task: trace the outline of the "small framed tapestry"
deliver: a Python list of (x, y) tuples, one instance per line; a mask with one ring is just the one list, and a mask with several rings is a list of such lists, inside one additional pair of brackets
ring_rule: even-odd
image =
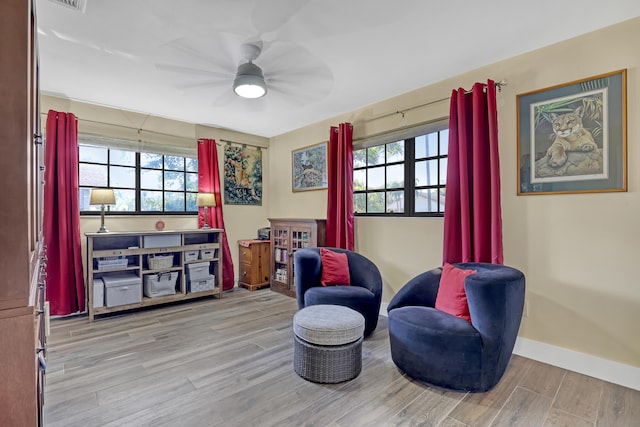
[(328, 142), (317, 144), (292, 151), (292, 192), (326, 189), (328, 185), (327, 158), (327, 152)]
[(523, 94), (517, 96), (518, 136), (518, 195), (572, 193), (627, 191), (626, 82), (626, 69)]
[(256, 205), (260, 206), (262, 201), (262, 151), (258, 149), (249, 148), (227, 144), (224, 149), (224, 200), (225, 204), (236, 205)]

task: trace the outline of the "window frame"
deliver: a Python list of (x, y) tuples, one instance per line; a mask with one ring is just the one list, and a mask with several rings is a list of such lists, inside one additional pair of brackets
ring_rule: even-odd
[[(354, 172), (365, 170), (364, 190), (353, 190), (354, 202), (354, 216), (359, 217), (434, 217), (439, 218), (444, 217), (444, 206), (441, 211), (439, 202), (437, 211), (421, 212), (416, 212), (416, 199), (415, 194), (416, 190), (437, 190), (439, 194), (443, 191), (446, 196), (446, 180), (441, 184), (439, 178), (436, 183), (422, 186), (415, 185), (415, 170), (417, 162), (437, 160), (438, 169), (436, 177), (440, 177), (440, 169), (442, 165), (442, 160), (447, 160), (448, 168), (448, 152), (443, 154), (441, 138), (444, 131), (448, 131), (448, 117), (408, 128), (371, 137), (355, 143), (353, 147), (354, 152), (360, 150), (374, 147), (385, 146), (384, 153), (384, 162), (377, 165), (367, 165), (353, 168)], [(386, 193), (397, 189), (387, 187), (386, 167), (404, 163), (404, 186), (396, 190), (403, 190), (404, 202), (404, 212), (355, 212), (355, 198), (357, 194), (365, 194), (365, 207), (367, 194)], [(421, 136), (425, 136), (432, 133), (438, 133), (437, 155), (426, 156), (416, 159), (415, 140)], [(384, 188), (379, 189), (367, 190), (366, 171), (378, 168), (385, 168)], [(404, 160), (387, 162), (387, 153), (386, 144), (404, 141)]]
[[(81, 165), (99, 165), (107, 168), (107, 186), (95, 186), (79, 185), (79, 198), (81, 189), (102, 188), (111, 188), (115, 190), (126, 190), (135, 192), (134, 210), (120, 211), (113, 210), (112, 206), (105, 206), (105, 214), (114, 215), (146, 216), (159, 215), (167, 216), (194, 215), (198, 214), (198, 207), (194, 210), (188, 210), (188, 194), (197, 195), (198, 191), (192, 191), (187, 188), (188, 174), (195, 174), (198, 179), (197, 167), (195, 171), (189, 171), (187, 167), (187, 159), (194, 159), (197, 165), (197, 154), (166, 152), (157, 148), (139, 147), (122, 147), (120, 141), (114, 140), (114, 144), (105, 143), (93, 144), (89, 141), (84, 141), (79, 135), (78, 146), (93, 147), (107, 150), (107, 156), (106, 163), (86, 161), (81, 161), (78, 157), (78, 165), (79, 183)], [(135, 184), (134, 188), (128, 187), (109, 186), (111, 182), (111, 167), (124, 167), (133, 169), (135, 176)], [(162, 191), (162, 210), (152, 211), (142, 211), (142, 191)], [(159, 171), (162, 177), (161, 190), (142, 188), (142, 180), (141, 173), (145, 170)], [(184, 190), (166, 190), (164, 177), (166, 172), (182, 172), (184, 179)], [(164, 210), (166, 193), (181, 193), (184, 197), (184, 210), (176, 211), (170, 211)], [(113, 150), (134, 152), (135, 156), (135, 166), (112, 163), (111, 152)], [(162, 168), (153, 168), (141, 165), (141, 158), (143, 153), (161, 155)], [(184, 168), (180, 171), (166, 168), (165, 156), (182, 158)], [(100, 215), (100, 210), (83, 210), (80, 205), (80, 215)]]

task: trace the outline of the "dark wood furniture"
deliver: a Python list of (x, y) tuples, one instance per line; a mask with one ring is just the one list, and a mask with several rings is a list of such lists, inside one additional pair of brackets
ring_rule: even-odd
[(270, 241), (266, 240), (238, 240), (239, 250), (239, 271), (240, 273), (238, 285), (253, 291), (270, 285)]
[(43, 424), (42, 414), (45, 359), (45, 260), (42, 233), (42, 210), (43, 152), (39, 107), (37, 36), (35, 0), (3, 0), (0, 4), (0, 60), (2, 66), (0, 115), (4, 118), (0, 132), (0, 180), (3, 184), (4, 202), (0, 219), (0, 332), (0, 426), (34, 426)]
[(271, 289), (292, 297), (296, 296), (294, 280), (293, 257), (294, 252), (298, 249), (310, 247), (319, 247), (325, 245), (326, 220), (322, 219), (278, 218), (271, 218), (271, 256)]

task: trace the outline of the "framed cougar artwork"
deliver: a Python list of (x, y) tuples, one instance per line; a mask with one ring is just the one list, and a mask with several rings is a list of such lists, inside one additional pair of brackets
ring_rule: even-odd
[(517, 95), (518, 141), (518, 195), (627, 191), (626, 80), (626, 69), (523, 94)]

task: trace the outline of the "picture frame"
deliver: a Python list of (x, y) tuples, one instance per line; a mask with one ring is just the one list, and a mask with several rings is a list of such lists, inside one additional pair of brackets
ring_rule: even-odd
[(327, 158), (328, 142), (323, 142), (292, 151), (292, 191), (295, 192), (315, 190), (328, 189), (328, 170)]
[(627, 140), (626, 69), (617, 71), (517, 95), (518, 175), (518, 195), (564, 194), (571, 193), (618, 192), (627, 191)]

